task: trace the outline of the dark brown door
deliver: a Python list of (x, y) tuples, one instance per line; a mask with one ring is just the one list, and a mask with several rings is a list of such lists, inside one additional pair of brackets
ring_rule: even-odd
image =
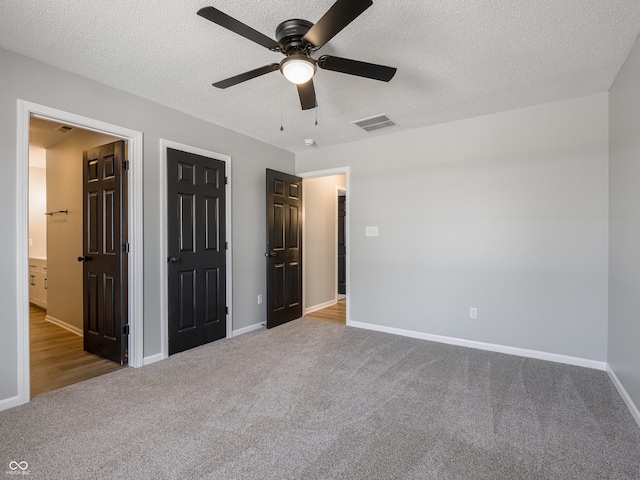
[(342, 195), (338, 195), (338, 239), (337, 243), (338, 265), (338, 294), (346, 294), (346, 254), (345, 231), (346, 207), (346, 196)]
[(168, 199), (168, 312), (169, 354), (173, 354), (226, 337), (226, 292), (225, 165), (222, 161), (172, 149), (167, 149)]
[(94, 148), (83, 152), (84, 195), (83, 254), (77, 259), (83, 263), (84, 350), (122, 364), (126, 363), (127, 331), (127, 311), (126, 226), (125, 207), (126, 199), (124, 186), (126, 177), (125, 141), (119, 141)]
[(266, 247), (267, 267), (267, 328), (274, 327), (298, 318), (302, 317), (302, 178), (267, 169), (266, 174), (267, 190), (267, 243)]

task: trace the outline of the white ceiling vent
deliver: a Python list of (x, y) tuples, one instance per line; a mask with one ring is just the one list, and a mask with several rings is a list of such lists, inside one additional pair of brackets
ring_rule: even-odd
[(368, 132), (396, 126), (397, 124), (385, 114), (381, 114), (375, 116), (351, 122), (351, 123), (355, 124), (363, 129)]

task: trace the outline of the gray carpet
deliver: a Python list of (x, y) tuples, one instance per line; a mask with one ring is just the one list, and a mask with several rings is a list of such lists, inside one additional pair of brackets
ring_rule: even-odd
[(31, 478), (60, 479), (420, 479), (510, 479), (640, 479), (640, 431), (605, 372), (423, 341), (304, 319), (267, 331), (259, 331), (204, 346), (140, 369), (125, 369), (36, 397), (31, 403), (0, 413), (0, 476), (9, 471), (8, 463), (27, 461)]

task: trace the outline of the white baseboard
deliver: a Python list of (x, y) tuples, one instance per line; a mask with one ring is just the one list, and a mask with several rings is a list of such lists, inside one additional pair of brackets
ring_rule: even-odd
[(613, 370), (608, 363), (606, 370), (613, 383), (626, 405), (634, 419), (640, 428), (640, 412), (638, 408), (635, 404), (622, 384)]
[(158, 354), (147, 356), (143, 358), (143, 365), (145, 366), (165, 359), (164, 355), (162, 353), (158, 353)]
[(13, 408), (20, 405), (21, 404), (19, 398), (19, 396), (16, 396), (1, 400), (0, 401), (0, 411), (7, 410), (11, 408)]
[(80, 329), (61, 320), (51, 316), (47, 315), (45, 318), (45, 320), (77, 335), (83, 337), (83, 330)]
[(319, 304), (306, 308), (305, 307), (304, 315), (326, 308), (333, 305), (337, 304), (337, 301), (338, 300), (335, 299)]
[[(236, 337), (236, 336), (251, 332), (252, 331), (260, 329), (264, 327), (262, 323), (257, 323), (246, 327), (232, 331), (232, 337)], [(153, 355), (144, 357), (143, 361), (143, 365), (148, 365), (165, 359), (166, 357), (161, 353)]]
[(29, 298), (29, 301), (30, 303), (39, 307), (46, 310), (47, 308), (47, 302), (43, 302), (39, 300), (31, 298)]
[(441, 343), (502, 353), (524, 357), (549, 361), (600, 370), (606, 370), (606, 362), (587, 359), (533, 350), (474, 341), (424, 333), (360, 322), (347, 322), (347, 326), (371, 330)]
[(246, 327), (235, 330), (233, 330), (232, 335), (232, 337), (234, 337), (254, 331), (259, 329), (264, 328), (263, 323), (257, 323)]

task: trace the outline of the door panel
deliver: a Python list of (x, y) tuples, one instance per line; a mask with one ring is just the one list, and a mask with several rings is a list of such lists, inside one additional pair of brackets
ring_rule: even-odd
[[(300, 247), (300, 243), (301, 237), (300, 233), (299, 216), (299, 209), (298, 205), (289, 205), (289, 212), (287, 234), (288, 232), (287, 241), (287, 248), (296, 249)], [(289, 198), (295, 198), (294, 196)]]
[(83, 153), (84, 199), (83, 253), (77, 260), (83, 261), (84, 350), (122, 364), (126, 361), (127, 335), (122, 327), (127, 324), (127, 298), (126, 255), (124, 251), (126, 236), (126, 203), (125, 190), (126, 174), (124, 170), (125, 150), (125, 141), (119, 141), (84, 151)]
[(116, 285), (114, 276), (105, 274), (103, 277), (104, 289), (104, 337), (110, 339), (115, 340), (116, 336), (116, 308), (115, 303), (116, 289)]
[(293, 261), (287, 264), (288, 270), (288, 277), (290, 284), (289, 286), (285, 285), (285, 291), (289, 293), (289, 306), (301, 306), (301, 286), (300, 282), (301, 278), (300, 263), (295, 261)]
[(283, 204), (274, 204), (273, 207), (273, 233), (272, 231), (273, 238), (271, 247), (273, 251), (284, 250), (285, 246), (285, 232), (284, 225), (286, 224), (284, 216), (285, 209)]
[(182, 332), (188, 329), (195, 328), (195, 315), (196, 311), (195, 307), (196, 299), (195, 295), (196, 285), (196, 272), (192, 270), (193, 271), (183, 271), (178, 273), (180, 281), (179, 286), (180, 290), (179, 301), (180, 299), (179, 308), (180, 314), (179, 319), (178, 332)]
[(99, 203), (98, 198), (98, 194), (94, 192), (89, 192), (88, 199), (88, 206), (86, 215), (87, 219), (89, 240), (88, 239), (87, 254), (96, 255), (100, 252), (98, 251), (99, 225), (99, 213), (98, 209)]
[(302, 317), (302, 241), (301, 215), (302, 207), (302, 178), (268, 169), (266, 173), (267, 189), (267, 248), (266, 252), (267, 262), (267, 329)]
[(219, 279), (220, 268), (215, 268), (213, 269), (209, 269), (205, 271), (205, 325), (208, 324), (217, 322), (221, 320), (218, 315), (219, 313), (218, 305), (221, 300), (218, 296), (220, 290)]
[(219, 199), (212, 197), (205, 197), (205, 249), (216, 251), (219, 249), (219, 240), (220, 236), (219, 231)]
[(195, 196), (180, 194), (179, 197), (179, 222), (178, 226), (179, 230), (180, 245), (179, 252), (189, 252), (194, 253), (195, 220), (194, 216), (195, 212)]
[(103, 235), (104, 237), (104, 255), (115, 255), (116, 247), (116, 240), (117, 232), (114, 228), (114, 224), (116, 221), (115, 206), (115, 192), (113, 190), (104, 192), (104, 231)]
[(169, 355), (226, 337), (226, 295), (225, 162), (173, 149), (167, 149), (168, 223), (168, 267)]

